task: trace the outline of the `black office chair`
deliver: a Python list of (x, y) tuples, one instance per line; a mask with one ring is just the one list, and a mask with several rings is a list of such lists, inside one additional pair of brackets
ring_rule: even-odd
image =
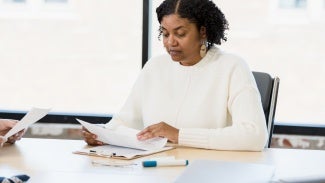
[(274, 117), (276, 109), (277, 98), (278, 94), (279, 83), (280, 79), (277, 77), (272, 78), (268, 73), (261, 72), (257, 72), (253, 71), (253, 74), (256, 81), (259, 92), (260, 92), (262, 104), (266, 120), (267, 127), (269, 138), (268, 137), (267, 147), (270, 147), (272, 138), (274, 123)]

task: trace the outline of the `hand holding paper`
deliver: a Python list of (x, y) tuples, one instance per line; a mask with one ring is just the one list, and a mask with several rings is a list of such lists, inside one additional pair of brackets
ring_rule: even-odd
[(78, 119), (76, 120), (84, 126), (90, 133), (97, 135), (97, 140), (107, 144), (102, 146), (97, 146), (90, 148), (86, 148), (79, 150), (75, 151), (74, 153), (78, 154), (105, 157), (121, 159), (131, 159), (140, 157), (164, 151), (172, 149), (174, 147), (165, 147), (167, 142), (167, 138), (158, 137), (142, 141), (138, 140), (136, 136), (139, 132), (138, 130), (126, 127), (127, 126), (119, 126), (112, 128), (105, 128), (96, 124), (91, 124), (87, 122)]
[(0, 122), (1, 123), (0, 125), (2, 141), (5, 142), (11, 143), (15, 141), (15, 140), (19, 140), (19, 137), (17, 136), (22, 136), (23, 134), (24, 129), (23, 129), (20, 131), (14, 132), (16, 133), (10, 133), (9, 135), (9, 132), (13, 132), (12, 129), (17, 125), (19, 121), (18, 120), (10, 119), (1, 119)]
[(20, 121), (16, 123), (17, 124), (10, 129), (4, 136), (1, 136), (2, 140), (1, 141), (1, 145), (2, 147), (3, 143), (7, 141), (9, 137), (10, 137), (16, 134), (25, 129), (30, 125), (36, 122), (42, 118), (48, 113), (50, 109), (32, 108)]
[(101, 141), (108, 144), (113, 145), (126, 147), (144, 150), (148, 150), (159, 149), (165, 146), (167, 142), (167, 138), (154, 138), (142, 141), (139, 141), (136, 136), (136, 135), (139, 131), (134, 129), (123, 126), (120, 126), (115, 129), (109, 129), (101, 127), (97, 125), (88, 123), (84, 121), (78, 119), (76, 120), (80, 123), (88, 130), (92, 133), (97, 135), (97, 140)]

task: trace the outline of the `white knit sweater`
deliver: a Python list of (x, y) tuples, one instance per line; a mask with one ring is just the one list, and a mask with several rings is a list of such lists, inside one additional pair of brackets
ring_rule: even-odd
[(163, 55), (153, 58), (146, 64), (138, 78), (125, 104), (118, 114), (114, 115), (113, 119), (106, 126), (113, 126), (121, 124), (141, 130), (145, 127), (162, 121), (179, 129), (179, 137), (178, 141), (180, 145), (210, 149), (229, 150), (246, 150), (257, 151), (262, 150), (266, 143), (267, 137), (266, 123), (262, 107), (259, 93), (252, 73), (245, 62), (237, 56), (221, 52), (217, 47), (212, 47), (201, 61), (192, 66), (182, 66), (178, 62), (172, 61), (169, 55)]

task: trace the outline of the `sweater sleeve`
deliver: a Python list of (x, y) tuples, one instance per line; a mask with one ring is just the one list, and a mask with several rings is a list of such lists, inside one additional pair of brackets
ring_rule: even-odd
[(259, 151), (263, 149), (266, 143), (267, 137), (266, 123), (258, 89), (257, 88), (254, 77), (248, 67), (245, 65), (240, 65), (233, 70), (229, 77), (229, 92), (227, 108), (229, 117), (231, 124), (225, 127), (213, 129), (195, 128), (181, 128), (179, 134), (179, 144), (182, 145), (201, 148), (224, 150), (242, 150)]

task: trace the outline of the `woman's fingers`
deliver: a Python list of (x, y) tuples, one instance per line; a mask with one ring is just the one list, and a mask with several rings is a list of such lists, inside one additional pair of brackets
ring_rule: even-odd
[(145, 140), (156, 137), (161, 136), (163, 136), (158, 134), (160, 134), (159, 131), (159, 124), (160, 123), (149, 126), (137, 134), (137, 138), (140, 140)]
[(170, 141), (176, 143), (178, 142), (178, 138), (179, 130), (171, 126), (164, 122), (162, 122), (149, 126), (137, 134), (138, 141), (139, 140), (145, 140), (150, 139), (156, 137), (164, 137), (168, 139)]
[(97, 136), (94, 134), (88, 131), (86, 128), (82, 127), (82, 135), (84, 138), (84, 139), (88, 145), (103, 145), (104, 143), (95, 139), (97, 139)]

